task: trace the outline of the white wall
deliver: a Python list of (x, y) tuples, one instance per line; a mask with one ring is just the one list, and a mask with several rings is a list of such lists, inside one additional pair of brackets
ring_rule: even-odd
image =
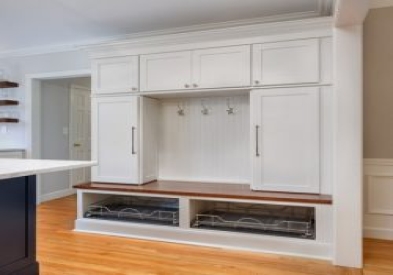
[(26, 99), (25, 83), (26, 75), (42, 73), (89, 69), (90, 67), (90, 63), (87, 54), (82, 51), (71, 51), (73, 52), (54, 53), (50, 54), (30, 56), (6, 58), (0, 59), (0, 69), (4, 69), (10, 80), (18, 82), (21, 86), (15, 90), (16, 98), (22, 102), (18, 108), (20, 112), (20, 123), (8, 128), (10, 128), (8, 133), (0, 135), (0, 148), (26, 148), (25, 131), (26, 127), (25, 114), (25, 97)]

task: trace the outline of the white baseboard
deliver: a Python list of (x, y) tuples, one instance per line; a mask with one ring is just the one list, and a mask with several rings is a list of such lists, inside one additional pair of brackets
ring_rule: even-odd
[(63, 189), (65, 190), (61, 190), (43, 195), (41, 195), (39, 199), (40, 203), (43, 202), (52, 200), (68, 196), (72, 195), (76, 193), (76, 190), (74, 189)]
[(377, 228), (366, 227), (363, 232), (365, 238), (381, 239), (386, 240), (393, 240), (393, 229)]

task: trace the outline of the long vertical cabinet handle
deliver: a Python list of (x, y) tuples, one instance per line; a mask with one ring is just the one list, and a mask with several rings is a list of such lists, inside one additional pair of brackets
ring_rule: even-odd
[(259, 130), (260, 126), (258, 125), (257, 125), (255, 127), (255, 137), (256, 145), (255, 143), (256, 147), (255, 145), (256, 150), (255, 153), (256, 157), (259, 157), (260, 156), (259, 149)]
[(134, 155), (136, 154), (135, 147), (135, 131), (136, 127), (132, 127), (132, 154)]

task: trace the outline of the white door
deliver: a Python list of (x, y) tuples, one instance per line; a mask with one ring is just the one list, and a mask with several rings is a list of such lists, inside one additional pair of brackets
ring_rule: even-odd
[(142, 55), (140, 58), (140, 85), (141, 91), (177, 90), (191, 88), (191, 51), (184, 51), (182, 52), (162, 53), (156, 54)]
[(311, 193), (319, 193), (320, 189), (320, 139), (319, 88), (312, 87), (288, 88), (264, 90), (254, 90), (251, 94), (251, 149), (253, 161), (253, 168), (252, 189), (259, 190)]
[(237, 87), (250, 86), (251, 72), (251, 62), (250, 45), (243, 45), (241, 46), (225, 47), (195, 50), (192, 55), (193, 73), (193, 82), (192, 84), (193, 88), (210, 88), (233, 87)]
[(253, 45), (253, 86), (272, 85), (296, 84), (305, 83), (316, 83), (320, 81), (319, 43), (319, 39), (309, 39), (305, 40), (288, 41)]
[[(69, 129), (70, 155), (70, 159), (75, 160), (90, 160), (91, 154), (91, 99), (90, 101), (91, 92), (89, 89), (72, 85), (70, 91), (70, 122)], [(90, 172), (90, 168), (79, 169), (71, 170), (71, 186), (81, 183), (87, 182), (91, 180)]]
[(139, 184), (139, 142), (139, 98), (136, 96), (122, 96), (118, 97), (111, 97), (93, 98), (92, 111), (92, 159), (98, 161), (98, 166), (92, 167), (92, 180), (100, 182), (108, 182), (134, 184)]
[(94, 94), (105, 94), (120, 93), (135, 92), (139, 91), (139, 60), (138, 56), (126, 56), (122, 57), (117, 57), (94, 59), (92, 61), (92, 89)]

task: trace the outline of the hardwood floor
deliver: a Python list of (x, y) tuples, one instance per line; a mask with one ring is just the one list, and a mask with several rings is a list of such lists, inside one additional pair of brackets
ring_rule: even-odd
[(352, 274), (382, 275), (393, 274), (393, 242), (386, 242), (371, 240), (365, 240), (365, 268), (363, 272), (359, 270), (336, 267), (324, 261), (281, 256), (277, 255), (252, 253), (159, 242), (146, 241), (100, 235), (76, 233), (72, 231), (76, 208), (76, 198), (73, 196), (44, 203), (38, 207), (38, 259), (40, 263), (41, 275), (152, 275), (211, 275), (296, 275), (305, 274), (324, 275), (335, 274), (339, 275)]

